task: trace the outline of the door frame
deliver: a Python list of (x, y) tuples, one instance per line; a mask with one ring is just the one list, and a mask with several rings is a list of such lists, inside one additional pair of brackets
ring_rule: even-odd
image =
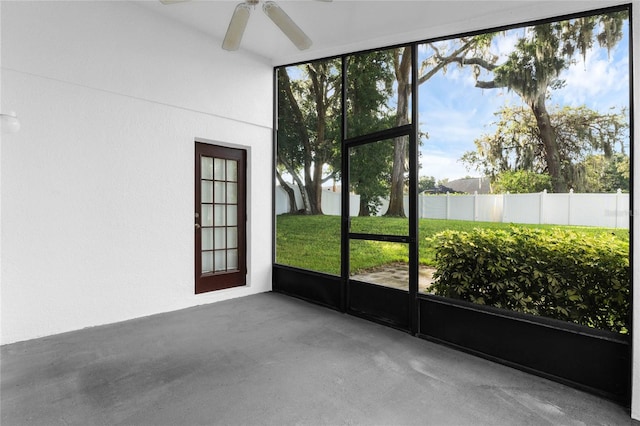
[[(247, 188), (246, 184), (247, 168), (247, 149), (238, 148), (196, 141), (194, 155), (195, 161), (194, 176), (194, 289), (196, 294), (246, 285), (247, 263), (246, 221), (247, 217)], [(237, 268), (232, 271), (223, 271), (202, 273), (202, 247), (201, 178), (201, 158), (205, 156), (235, 160), (238, 162), (237, 175), (237, 187), (238, 193), (237, 204)]]
[[(355, 233), (350, 230), (351, 221), (349, 213), (351, 211), (349, 191), (342, 191), (342, 225), (341, 229), (342, 259), (341, 275), (344, 285), (344, 311), (415, 334), (418, 330), (418, 321), (416, 300), (418, 289), (418, 240), (417, 195), (417, 160), (418, 156), (416, 126), (409, 124), (343, 140), (342, 147), (342, 168), (348, 172), (342, 174), (343, 188), (350, 188), (350, 160), (349, 149), (360, 146), (401, 137), (408, 137), (409, 165), (409, 196), (408, 227), (406, 235), (393, 235), (366, 233)], [(403, 244), (407, 244), (409, 257), (409, 274), (408, 291), (401, 290), (356, 280), (350, 278), (350, 252), (351, 240), (380, 241)]]
[[(350, 199), (348, 190), (341, 192), (342, 217), (341, 228), (341, 272), (342, 288), (341, 307), (343, 311), (410, 332), (415, 335), (419, 329), (418, 288), (418, 187), (419, 151), (418, 146), (419, 136), (418, 95), (417, 85), (418, 77), (418, 42), (405, 45), (410, 48), (411, 58), (411, 76), (410, 123), (360, 136), (348, 138), (348, 119), (345, 109), (347, 103), (348, 55), (342, 55), (342, 76), (341, 101), (342, 105), (341, 160), (341, 170), (350, 170), (348, 148), (403, 136), (409, 138), (408, 154), (409, 164), (409, 176), (408, 235), (402, 237), (376, 234), (358, 234), (350, 232)], [(356, 281), (350, 279), (350, 239), (389, 241), (408, 244), (409, 266), (409, 287), (405, 297), (399, 290)], [(343, 174), (342, 188), (350, 188), (349, 172)]]

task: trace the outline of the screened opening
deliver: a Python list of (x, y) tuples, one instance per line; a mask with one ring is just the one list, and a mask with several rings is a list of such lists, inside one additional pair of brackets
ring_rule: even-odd
[(351, 217), (349, 231), (353, 233), (370, 234), (409, 235), (409, 221), (407, 216), (408, 194), (408, 189), (404, 169), (402, 173), (400, 185), (401, 191), (399, 199), (402, 208), (400, 214), (395, 214), (391, 211), (390, 201), (392, 197), (393, 183), (394, 151), (398, 145), (405, 151), (408, 144), (408, 136), (374, 142), (349, 148), (349, 181), (353, 196), (351, 201), (357, 208), (357, 214)]
[(340, 170), (341, 152), (340, 134), (341, 128), (341, 60), (325, 60), (280, 68), (276, 71), (278, 124), (276, 158), (276, 263), (334, 275), (340, 275), (341, 259), (340, 223), (341, 207), (341, 174)]
[(351, 55), (345, 58), (347, 64), (346, 111), (346, 138), (352, 138), (411, 123), (411, 71), (412, 67), (411, 46), (382, 50), (377, 50), (369, 52)]
[[(276, 193), (276, 264), (348, 277), (392, 265), (409, 272), (420, 297), (434, 295), (624, 334), (629, 332), (631, 271), (629, 224), (631, 169), (629, 54), (629, 9), (621, 8), (569, 18), (346, 55), (336, 58), (277, 69), (278, 115)], [(384, 248), (383, 241), (350, 241), (349, 252), (344, 254), (348, 234), (406, 236), (402, 242), (413, 244), (412, 225), (417, 229), (415, 255), (396, 256), (396, 248)], [(419, 159), (412, 165), (406, 139), (391, 137), (365, 143), (351, 143), (405, 125), (418, 140)], [(355, 266), (361, 249), (372, 262), (363, 269)], [(349, 188), (343, 188), (344, 164), (349, 164)], [(410, 211), (409, 202), (417, 203), (415, 218)], [(341, 211), (344, 200), (349, 200), (349, 212)], [(419, 170), (412, 179), (410, 171), (412, 166)]]
[(630, 293), (629, 240), (630, 135), (629, 130), (629, 29), (627, 13), (619, 11), (511, 29), (499, 33), (475, 35), (420, 44), (418, 50), (423, 76), (440, 66), (443, 70), (423, 79), (419, 89), (422, 140), (419, 201), (420, 219), (421, 263), (433, 273), (433, 284), (420, 289), (424, 292), (621, 333), (629, 332)]

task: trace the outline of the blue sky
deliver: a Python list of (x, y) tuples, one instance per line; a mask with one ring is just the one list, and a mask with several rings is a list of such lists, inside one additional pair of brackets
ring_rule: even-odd
[[(446, 73), (435, 76), (420, 87), (419, 100), (419, 110), (420, 130), (429, 133), (429, 139), (423, 140), (420, 175), (433, 176), (438, 180), (446, 178), (452, 180), (468, 176), (480, 176), (475, 170), (469, 170), (458, 160), (465, 151), (475, 150), (474, 140), (482, 134), (493, 133), (490, 125), (495, 119), (494, 113), (504, 104), (521, 105), (520, 97), (503, 89), (477, 89), (470, 69), (451, 66)], [(608, 56), (606, 49), (598, 47), (589, 51), (584, 62), (581, 56), (560, 77), (566, 81), (566, 87), (553, 92), (547, 106), (558, 105), (585, 106), (605, 113), (612, 107), (629, 107), (629, 82), (628, 26), (625, 27), (623, 39)], [(522, 35), (523, 29), (515, 29), (497, 36), (491, 50), (500, 56), (498, 63), (503, 62), (505, 56), (512, 50), (518, 35)], [(485, 73), (480, 76), (480, 80), (491, 80), (491, 73)]]

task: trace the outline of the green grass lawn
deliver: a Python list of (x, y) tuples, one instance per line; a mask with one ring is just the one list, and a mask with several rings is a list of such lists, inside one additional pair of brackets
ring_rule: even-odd
[[(276, 224), (276, 263), (336, 275), (340, 275), (340, 216), (279, 215)], [(352, 240), (350, 251), (351, 272), (355, 272), (394, 262), (408, 262), (408, 248), (406, 244), (372, 241)], [(474, 228), (497, 229), (506, 229), (515, 225), (507, 223), (483, 222), (431, 219), (419, 219), (419, 262), (424, 265), (433, 266), (435, 249), (428, 239), (439, 232), (446, 230), (468, 231)], [(379, 217), (359, 217), (352, 220), (352, 232), (363, 232), (394, 235), (408, 235), (408, 219)], [(518, 225), (520, 227), (550, 229), (562, 228), (593, 235), (605, 233), (612, 234), (628, 243), (629, 239), (629, 231), (625, 229), (548, 225)]]

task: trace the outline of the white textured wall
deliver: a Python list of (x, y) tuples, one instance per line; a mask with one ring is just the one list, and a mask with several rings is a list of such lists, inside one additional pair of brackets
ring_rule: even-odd
[[(1, 277), (2, 343), (7, 343), (271, 290), (271, 178), (272, 69), (270, 64), (218, 49), (218, 42), (170, 22), (128, 2), (2, 2), (2, 110), (16, 110), (23, 124), (20, 133), (2, 136), (1, 190)], [(194, 143), (195, 139), (248, 147), (249, 159), (248, 286), (199, 295), (194, 294), (193, 252), (194, 230)]]

